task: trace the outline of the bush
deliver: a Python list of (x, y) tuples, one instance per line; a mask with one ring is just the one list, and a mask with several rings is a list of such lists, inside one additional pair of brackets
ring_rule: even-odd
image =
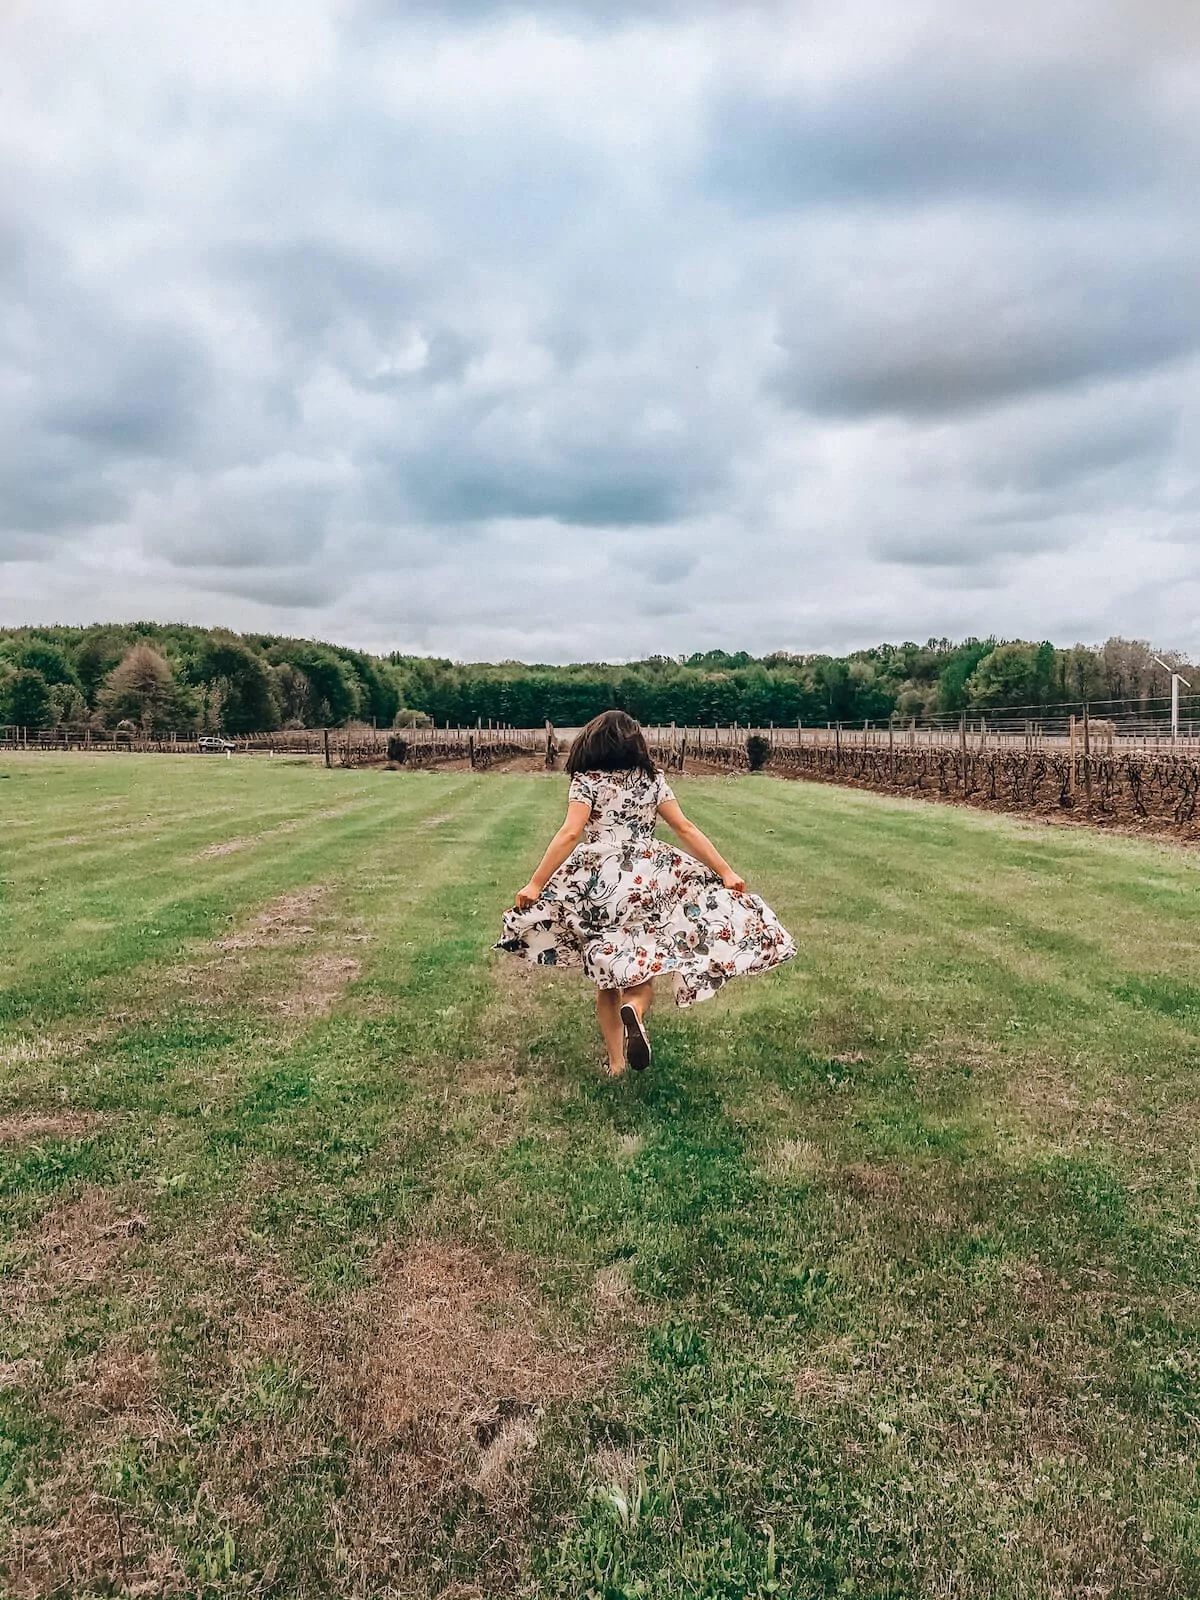
[(387, 744), (387, 760), (392, 763), (403, 765), (406, 759), (408, 746), (405, 740), (393, 734), (389, 736)]
[(771, 753), (771, 745), (767, 738), (756, 734), (748, 737), (746, 744), (746, 751), (750, 771), (756, 771), (761, 770), (769, 760)]

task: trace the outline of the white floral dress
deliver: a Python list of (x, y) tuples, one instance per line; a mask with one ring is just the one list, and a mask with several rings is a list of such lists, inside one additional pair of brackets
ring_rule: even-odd
[(710, 998), (734, 976), (768, 970), (795, 956), (795, 942), (760, 896), (726, 890), (720, 878), (687, 853), (653, 837), (658, 807), (675, 797), (661, 773), (591, 771), (573, 776), (568, 800), (589, 803), (592, 812), (580, 843), (547, 883), (539, 900), (528, 909), (508, 911), (497, 947), (540, 966), (579, 967), (601, 988), (627, 988), (661, 974), (672, 976), (675, 1002), (681, 1007)]

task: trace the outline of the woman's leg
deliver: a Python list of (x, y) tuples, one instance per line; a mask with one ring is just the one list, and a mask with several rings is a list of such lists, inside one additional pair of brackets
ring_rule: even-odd
[(652, 1003), (654, 979), (649, 979), (644, 982), (621, 991), (621, 1003), (628, 1003), (633, 1005), (640, 1017), (644, 1018)]
[(624, 1030), (620, 1016), (621, 990), (596, 987), (596, 1006), (597, 1016), (608, 1054), (609, 1071), (615, 1076), (625, 1071)]

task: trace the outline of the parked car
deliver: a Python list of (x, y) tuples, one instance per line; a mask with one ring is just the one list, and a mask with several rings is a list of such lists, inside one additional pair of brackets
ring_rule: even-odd
[(200, 753), (229, 753), (237, 748), (233, 742), (217, 736), (205, 736), (198, 739), (197, 748)]

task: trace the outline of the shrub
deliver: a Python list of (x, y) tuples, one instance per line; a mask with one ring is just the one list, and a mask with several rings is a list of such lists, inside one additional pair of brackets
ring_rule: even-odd
[(748, 737), (746, 745), (746, 751), (750, 771), (756, 771), (761, 770), (769, 760), (771, 753), (771, 745), (767, 738), (756, 734)]

